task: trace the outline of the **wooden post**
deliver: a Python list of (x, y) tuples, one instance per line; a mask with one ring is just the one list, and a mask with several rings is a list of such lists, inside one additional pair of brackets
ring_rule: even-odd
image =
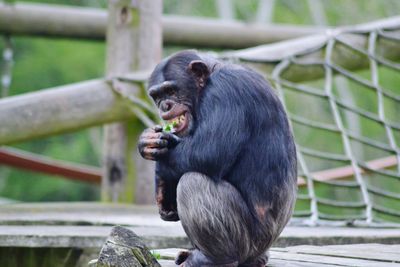
[[(107, 32), (107, 60), (106, 75), (110, 77), (135, 71), (152, 69), (161, 58), (162, 46), (162, 27), (161, 23), (162, 5), (162, 0), (109, 0), (109, 18)], [(141, 159), (137, 152), (136, 146), (138, 137), (144, 128), (138, 120), (137, 120), (124, 123), (115, 123), (105, 127), (104, 146), (104, 156), (102, 186), (102, 200), (117, 202), (134, 202), (142, 204), (154, 202), (153, 178), (154, 163)], [(137, 88), (125, 83), (121, 89), (133, 94), (138, 94)]]

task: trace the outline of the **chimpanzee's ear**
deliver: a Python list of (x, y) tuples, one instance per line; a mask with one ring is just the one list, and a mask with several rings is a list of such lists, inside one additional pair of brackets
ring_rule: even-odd
[(188, 69), (195, 77), (197, 81), (197, 85), (201, 88), (204, 88), (206, 82), (210, 74), (210, 70), (209, 70), (207, 65), (201, 60), (194, 60), (190, 62)]

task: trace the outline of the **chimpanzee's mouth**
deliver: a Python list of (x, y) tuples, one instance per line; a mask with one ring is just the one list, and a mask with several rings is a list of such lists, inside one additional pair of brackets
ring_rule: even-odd
[(171, 119), (168, 119), (166, 122), (170, 125), (172, 126), (171, 132), (175, 134), (177, 134), (185, 131), (189, 124), (188, 112), (184, 112), (184, 113)]
[(186, 105), (178, 103), (175, 103), (172, 108), (164, 112), (159, 113), (161, 117), (166, 123), (164, 127), (164, 131), (173, 133), (181, 136), (185, 135), (187, 131), (186, 131), (189, 127), (191, 119), (190, 110)]

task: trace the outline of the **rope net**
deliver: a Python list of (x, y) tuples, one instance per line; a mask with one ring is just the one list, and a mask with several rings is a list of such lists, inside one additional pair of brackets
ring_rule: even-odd
[[(400, 89), (400, 17), (383, 24), (335, 31), (322, 36), (312, 36), (293, 41), (221, 54), (222, 59), (241, 63), (257, 69), (264, 74), (277, 91), (287, 112), (294, 135), (297, 147), (299, 182), (299, 192), (292, 223), (311, 224), (348, 224), (365, 226), (400, 225)], [(154, 124), (154, 118), (149, 118), (145, 113), (132, 110), (148, 126)], [(138, 99), (128, 99), (137, 106)], [(145, 107), (149, 111), (153, 107)]]
[(312, 224), (337, 223), (372, 225), (382, 225), (382, 223), (400, 223), (400, 63), (400, 22), (397, 18), (396, 23), (385, 26), (339, 31), (324, 36), (310, 38), (316, 45), (304, 48), (293, 46), (283, 52), (284, 56), (278, 59), (272, 53), (273, 49), (254, 48), (227, 54), (226, 58), (242, 62), (258, 69), (272, 82), (286, 109), (295, 137), (298, 156), (299, 192), (293, 222), (304, 222)]

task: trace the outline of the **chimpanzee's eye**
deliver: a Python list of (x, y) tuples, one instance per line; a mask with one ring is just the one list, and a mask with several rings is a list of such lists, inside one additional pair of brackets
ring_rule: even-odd
[(163, 91), (164, 91), (165, 95), (170, 96), (172, 96), (176, 94), (176, 87), (174, 86), (169, 86), (165, 87)]

